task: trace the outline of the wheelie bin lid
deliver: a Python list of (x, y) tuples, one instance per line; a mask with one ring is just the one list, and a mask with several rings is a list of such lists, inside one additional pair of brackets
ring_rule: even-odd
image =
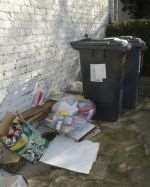
[(120, 39), (124, 39), (131, 43), (132, 47), (137, 47), (142, 49), (140, 50), (146, 50), (147, 49), (147, 45), (146, 45), (145, 41), (140, 38), (133, 36), (119, 36)]
[(100, 40), (96, 39), (86, 38), (87, 39), (78, 40), (80, 41), (75, 41), (71, 42), (71, 46), (75, 49), (79, 49), (77, 50), (84, 49), (114, 49), (124, 51), (131, 49), (131, 45), (127, 40), (118, 38), (105, 38)]

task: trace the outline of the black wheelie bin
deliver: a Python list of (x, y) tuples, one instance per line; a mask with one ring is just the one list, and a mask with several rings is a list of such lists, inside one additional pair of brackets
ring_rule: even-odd
[(127, 61), (125, 71), (125, 75), (123, 85), (123, 93), (122, 106), (124, 111), (131, 109), (133, 109), (136, 107), (138, 95), (138, 85), (140, 76), (140, 72), (142, 64), (143, 55), (143, 51), (146, 50), (146, 45), (144, 41), (140, 38), (135, 37), (131, 36), (121, 36), (118, 38), (127, 40), (131, 45), (133, 47), (127, 53)]
[(116, 38), (112, 38), (101, 40), (95, 40), (87, 38), (79, 41), (75, 41), (71, 42), (71, 46), (75, 49), (79, 50), (80, 54), (81, 73), (82, 77), (83, 85), (83, 90), (84, 96), (92, 100), (96, 105), (96, 112), (95, 119), (107, 121), (114, 121), (118, 119), (121, 108), (123, 91), (122, 92), (123, 85), (125, 65), (126, 65), (127, 51), (131, 49), (131, 45), (125, 40)]

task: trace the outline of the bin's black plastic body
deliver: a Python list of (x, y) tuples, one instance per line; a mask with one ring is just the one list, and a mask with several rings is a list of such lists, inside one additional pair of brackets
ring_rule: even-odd
[[(96, 106), (96, 112), (95, 119), (98, 119), (106, 121), (114, 121), (118, 119), (120, 111), (122, 99), (122, 86), (123, 82), (125, 65), (126, 61), (126, 51), (128, 50), (128, 46), (121, 45), (122, 43), (111, 40), (96, 40), (87, 39), (75, 42), (71, 42), (72, 47), (80, 51), (80, 56), (81, 70), (83, 85), (83, 90), (84, 96), (90, 99), (95, 102)], [(105, 64), (106, 68), (106, 77), (102, 82), (97, 82), (91, 81), (91, 70), (90, 68), (91, 64)]]
[(127, 60), (125, 74), (123, 85), (123, 95), (122, 104), (123, 110), (135, 109), (137, 103), (138, 89), (138, 84), (140, 76), (140, 70), (143, 57), (143, 50), (147, 49), (146, 48), (146, 45), (144, 41), (139, 38), (134, 37), (130, 36), (122, 36), (121, 39), (126, 39), (132, 46), (131, 51), (130, 49), (127, 53)]

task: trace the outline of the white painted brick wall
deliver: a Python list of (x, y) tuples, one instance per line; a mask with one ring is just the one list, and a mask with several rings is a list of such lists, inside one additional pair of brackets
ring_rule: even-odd
[(8, 111), (23, 110), (31, 106), (32, 100), (32, 92), (36, 82), (41, 80), (45, 84), (47, 89), (60, 88), (64, 87), (68, 80), (74, 80), (77, 78), (79, 70), (79, 55), (77, 51), (73, 50), (70, 46), (70, 42), (73, 40), (81, 39), (86, 33), (93, 37), (103, 37), (106, 23), (108, 18), (108, 0), (32, 0), (0, 0), (0, 118)]

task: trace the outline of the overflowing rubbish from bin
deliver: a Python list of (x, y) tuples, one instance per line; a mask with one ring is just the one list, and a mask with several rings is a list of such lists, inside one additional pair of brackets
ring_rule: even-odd
[[(58, 101), (48, 101), (41, 105), (36, 106), (22, 113), (18, 112), (16, 114), (10, 113), (6, 114), (5, 118), (4, 118), (0, 127), (0, 137), (2, 142), (6, 148), (14, 152), (18, 155), (33, 163), (40, 162), (46, 163), (51, 165), (68, 169), (76, 172), (88, 174), (90, 171), (92, 166), (96, 159), (97, 154), (99, 149), (99, 143), (94, 143), (90, 141), (84, 141), (79, 142), (85, 135), (97, 127), (91, 123), (91, 119), (94, 114), (96, 109), (94, 103), (91, 101), (86, 99), (82, 96), (69, 94), (69, 95), (62, 98)], [(51, 141), (46, 138), (35, 128), (33, 124), (40, 121), (40, 126), (44, 126), (47, 127), (47, 132), (51, 133), (51, 129), (56, 132)], [(88, 159), (83, 161), (83, 165), (79, 167), (77, 163), (82, 162), (81, 158), (84, 158), (84, 154), (89, 155)], [(70, 154), (74, 152), (74, 156)], [(80, 151), (76, 150), (80, 149)]]
[(8, 134), (2, 137), (2, 141), (6, 147), (12, 151), (16, 152), (17, 154), (26, 159), (29, 161), (34, 162), (39, 161), (48, 145), (48, 141), (46, 139), (42, 138), (40, 134), (27, 124), (21, 124), (23, 125), (16, 124), (18, 125), (14, 124), (9, 127), (9, 129)]
[(52, 112), (46, 120), (48, 122), (47, 125), (49, 127), (57, 131), (61, 134), (64, 134), (76, 140), (79, 140), (89, 132), (95, 128), (95, 125), (91, 124), (90, 121), (92, 118), (96, 110), (94, 103), (89, 100), (86, 99), (81, 96), (67, 96), (63, 98), (55, 104), (54, 104), (52, 108)]
[[(89, 173), (96, 158), (99, 150), (100, 144), (87, 140), (82, 140), (86, 135), (96, 128), (96, 126), (91, 119), (100, 119), (106, 121), (114, 121), (118, 119), (121, 111), (125, 108), (127, 109), (134, 108), (136, 104), (137, 86), (142, 61), (143, 51), (146, 47), (145, 43), (141, 39), (128, 36), (123, 37), (111, 38), (105, 38), (102, 40), (96, 40), (88, 39), (70, 43), (74, 48), (80, 50), (82, 79), (83, 83), (79, 82), (71, 82), (66, 86), (62, 92), (57, 92), (52, 96), (52, 91), (49, 97), (51, 99), (46, 101), (46, 92), (40, 85), (36, 85), (33, 94), (33, 107), (25, 112), (7, 113), (0, 125), (0, 140), (6, 148), (29, 161), (33, 163), (40, 162), (50, 165), (70, 170), (76, 172), (87, 174)], [(41, 133), (37, 127), (38, 126), (47, 129), (45, 133)]]
[(80, 96), (69, 96), (62, 98), (60, 101), (53, 105), (52, 110), (52, 114), (51, 112), (52, 118), (52, 125), (53, 123), (56, 127), (56, 129), (58, 124), (60, 121), (62, 125), (73, 125), (73, 117), (77, 117), (83, 119), (87, 120), (85, 121), (90, 121), (92, 118), (94, 114), (96, 109), (94, 103), (89, 100), (86, 99)]

